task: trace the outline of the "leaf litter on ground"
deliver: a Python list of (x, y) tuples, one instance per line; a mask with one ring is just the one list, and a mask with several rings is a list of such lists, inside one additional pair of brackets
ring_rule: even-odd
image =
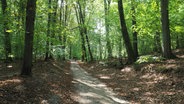
[(39, 61), (33, 64), (33, 76), (31, 77), (20, 77), (19, 75), (21, 67), (21, 66), (20, 62), (9, 63), (9, 67), (10, 65), (13, 66), (9, 68), (3, 63), (0, 64), (0, 102), (3, 104), (14, 104), (12, 103), (21, 104), (25, 104), (23, 103), (30, 104), (70, 104), (77, 103), (73, 100), (72, 100), (71, 96), (74, 92), (71, 85), (72, 77), (70, 74), (70, 63), (68, 62), (63, 62), (51, 61), (51, 60), (47, 62), (43, 61)]
[(81, 67), (83, 67), (86, 71), (90, 73), (95, 77), (96, 77), (103, 82), (109, 87), (113, 89), (114, 91), (118, 93), (118, 95), (123, 97), (132, 104), (156, 104), (160, 103), (167, 104), (183, 104), (184, 102), (184, 63), (184, 59), (183, 54), (184, 56), (184, 50), (177, 50), (173, 52), (180, 58), (175, 59), (165, 60), (163, 60), (159, 62), (147, 62), (134, 65), (129, 65), (124, 67), (120, 69), (117, 69), (117, 67), (109, 67), (105, 66), (98, 62), (88, 63), (81, 63), (79, 62)]

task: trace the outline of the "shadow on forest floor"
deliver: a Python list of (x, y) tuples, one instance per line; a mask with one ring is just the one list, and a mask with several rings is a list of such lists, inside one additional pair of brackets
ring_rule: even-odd
[[(183, 104), (184, 102), (184, 63), (184, 50), (176, 50), (174, 53), (180, 58), (176, 59), (166, 60), (165, 61), (154, 63), (146, 63), (142, 64), (125, 66), (124, 68), (120, 69), (115, 68), (111, 67), (110, 68), (106, 67), (101, 64), (97, 63), (93, 63), (89, 64), (81, 63), (80, 64), (84, 69), (105, 83), (116, 92), (118, 93), (118, 95), (123, 97), (127, 100), (134, 104), (146, 103), (147, 104), (156, 104), (160, 103), (169, 104)], [(135, 71), (138, 70), (140, 71)]]
[(70, 67), (70, 66), (68, 62), (63, 63), (63, 64), (53, 61), (45, 62), (41, 61), (36, 63), (33, 66), (33, 76), (31, 77), (23, 78), (19, 76), (20, 70), (20, 62), (16, 62), (8, 65), (7, 66), (2, 63), (0, 65), (0, 102), (3, 104), (14, 104), (12, 103), (21, 104), (34, 104), (63, 104), (61, 103), (67, 104), (71, 104), (76, 103), (70, 97), (73, 91), (71, 89), (71, 84), (72, 78), (70, 74), (69, 75)]

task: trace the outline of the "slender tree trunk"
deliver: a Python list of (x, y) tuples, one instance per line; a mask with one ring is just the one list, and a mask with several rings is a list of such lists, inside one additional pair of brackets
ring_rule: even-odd
[(85, 19), (84, 21), (85, 18), (83, 14), (81, 5), (79, 1), (80, 0), (78, 0), (77, 4), (79, 5), (75, 6), (75, 10), (78, 24), (79, 26), (79, 30), (81, 38), (81, 43), (82, 41), (81, 45), (82, 43), (81, 49), (82, 47), (82, 61), (87, 61), (87, 56), (85, 42), (85, 35), (84, 37), (85, 33), (85, 29), (84, 31), (85, 27), (85, 23), (84, 25), (85, 21), (84, 23)]
[(168, 8), (169, 10), (168, 6), (169, 0), (161, 0), (161, 15), (162, 29), (162, 43), (163, 41), (162, 45), (163, 43), (162, 49), (163, 57), (169, 59), (173, 58), (175, 57), (172, 52), (171, 49), (171, 41), (170, 36), (169, 21), (169, 17)]
[(111, 43), (109, 37), (109, 25), (110, 27), (109, 22), (109, 18), (108, 20), (109, 14), (110, 4), (111, 0), (104, 0), (104, 4), (105, 16), (105, 25), (106, 35), (106, 39), (107, 43), (106, 44), (107, 48), (107, 52), (109, 60), (111, 57), (112, 59), (112, 50)]
[(83, 33), (80, 33), (82, 42), (82, 61), (87, 61), (87, 56), (85, 44), (85, 38)]
[(102, 48), (101, 39), (101, 35), (99, 34), (100, 35), (98, 40), (99, 44), (99, 58), (101, 61), (102, 57)]
[(72, 44), (69, 44), (69, 59), (72, 59)]
[(118, 0), (118, 7), (120, 20), (121, 28), (122, 35), (124, 40), (125, 45), (128, 56), (128, 64), (130, 64), (136, 61), (136, 57), (135, 57), (134, 53), (130, 40), (128, 32), (126, 25), (125, 19), (124, 16), (124, 12), (122, 0)]
[[(162, 52), (161, 44), (161, 40), (160, 35), (161, 35), (160, 30), (160, 25), (159, 27), (160, 23), (158, 20), (160, 19), (160, 17), (156, 17), (154, 21), (155, 27), (157, 27), (155, 31), (154, 40), (155, 41), (154, 44), (154, 51), (159, 53)], [(155, 12), (157, 12), (155, 13), (159, 12), (160, 8), (159, 3), (159, 1), (156, 1), (156, 5), (157, 7)]]
[[(88, 47), (88, 51), (90, 56), (90, 61), (93, 61), (93, 55), (92, 55), (91, 47), (90, 47), (89, 39), (87, 34), (87, 28), (86, 25), (85, 25), (86, 23), (85, 23), (85, 18), (86, 16), (85, 16), (85, 6), (86, 4), (85, 3), (83, 4), (84, 5), (84, 7), (82, 8), (81, 4), (79, 3), (79, 16), (81, 20), (80, 20), (81, 22), (80, 22), (81, 24), (80, 24), (82, 26), (82, 29), (81, 29), (82, 31), (81, 31), (83, 35), (85, 35), (86, 42)], [(84, 1), (85, 2), (85, 1)], [(87, 55), (86, 55), (87, 56)]]
[(180, 38), (178, 34), (176, 37), (176, 49), (177, 49), (181, 48), (180, 43)]
[(87, 33), (87, 29), (88, 28), (84, 27), (84, 33), (86, 37), (86, 40), (87, 44), (90, 57), (90, 60), (93, 61), (93, 57), (90, 45), (89, 40)]
[(9, 29), (8, 24), (8, 20), (7, 5), (7, 1), (5, 0), (1, 0), (2, 6), (3, 18), (4, 16), (3, 21), (4, 35), (5, 37), (4, 42), (5, 46), (4, 44), (5, 50), (5, 54), (6, 62), (11, 62), (12, 60), (12, 58), (8, 55), (11, 55), (12, 50), (11, 49), (11, 38), (9, 37), (11, 37), (9, 32), (8, 31)]
[[(51, 13), (51, 19), (50, 23), (52, 27), (50, 30), (51, 31), (50, 36), (51, 39), (50, 44), (51, 50), (49, 51), (53, 51), (54, 41), (56, 35), (56, 31), (57, 29), (56, 28), (57, 24), (56, 26), (57, 22), (57, 14), (58, 0), (52, 0), (54, 1), (50, 4), (54, 7), (50, 9), (54, 10), (53, 11), (53, 13)], [(49, 59), (53, 59), (53, 58), (52, 54), (49, 54)]]
[(79, 30), (81, 38), (82, 46), (81, 45), (82, 49), (82, 61), (87, 61), (87, 53), (85, 43), (87, 43), (89, 55), (90, 55), (90, 60), (93, 61), (93, 57), (92, 52), (90, 46), (89, 39), (87, 35), (87, 29), (85, 19), (85, 14), (86, 10), (85, 12), (86, 7), (84, 6), (86, 6), (86, 2), (85, 0), (81, 1), (78, 0), (77, 3), (77, 5), (75, 7), (76, 16), (79, 27)]
[(180, 47), (183, 48), (184, 48), (184, 35), (181, 35), (180, 38)]
[(118, 52), (119, 56), (119, 60), (120, 64), (123, 64), (122, 57), (122, 38), (123, 37), (119, 36), (119, 48)]
[(65, 12), (63, 5), (64, 1), (62, 0), (60, 0), (60, 4), (61, 4), (59, 11), (60, 9), (59, 13), (60, 17), (59, 15), (60, 19), (59, 17), (60, 26), (60, 30), (59, 39), (61, 43), (63, 51), (64, 52), (62, 56), (62, 59), (65, 60), (65, 36), (66, 38), (65, 34), (62, 34), (64, 30), (63, 29), (64, 26), (63, 25), (64, 23), (63, 22), (65, 15), (64, 17), (65, 13), (64, 10)]
[(154, 51), (155, 51), (159, 53), (160, 53), (162, 49), (161, 48), (161, 43), (160, 36), (160, 32), (157, 31), (159, 30), (157, 30), (154, 36), (155, 43), (154, 41), (155, 45)]
[[(51, 14), (49, 11), (48, 15), (48, 19), (47, 28), (47, 36), (46, 45), (46, 49), (45, 60), (46, 62), (49, 58), (50, 48), (49, 49), (50, 45), (50, 40), (49, 42), (50, 32), (51, 30), (50, 29), (51, 25), (50, 27), (51, 23)], [(48, 0), (48, 8), (50, 11), (51, 7), (51, 0)]]
[(184, 34), (178, 33), (175, 38), (176, 38), (176, 49), (178, 49), (182, 48), (182, 35)]
[(137, 34), (136, 25), (137, 25), (136, 21), (136, 17), (135, 4), (134, 2), (136, 1), (132, 0), (131, 3), (132, 8), (131, 6), (132, 12), (132, 24), (133, 28), (132, 26), (133, 36), (133, 47), (136, 59), (138, 56), (138, 43)]
[(23, 64), (22, 68), (21, 75), (31, 75), (32, 73), (31, 68), (32, 70), (32, 63), (33, 53), (32, 55), (33, 49), (33, 45), (34, 29), (34, 24), (36, 12), (36, 0), (29, 0), (27, 1), (26, 14), (26, 24), (25, 39), (24, 54)]
[[(63, 29), (61, 30), (65, 32), (62, 34), (62, 46), (63, 52), (62, 59), (65, 60), (65, 58), (66, 56), (65, 57), (66, 53), (65, 55), (66, 47), (66, 39), (67, 41), (66, 33), (65, 29), (67, 25), (67, 23), (69, 16), (70, 13), (69, 12), (68, 6), (66, 5), (61, 5), (60, 10), (60, 24), (62, 27)], [(61, 4), (65, 3), (63, 2), (65, 1), (61, 0)], [(67, 1), (64, 2), (67, 4)]]

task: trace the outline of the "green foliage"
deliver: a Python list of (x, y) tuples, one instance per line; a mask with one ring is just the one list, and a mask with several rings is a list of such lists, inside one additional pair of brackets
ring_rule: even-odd
[[(52, 9), (55, 5), (55, 0), (53, 0), (51, 5), (51, 9), (48, 8), (48, 0), (38, 0), (37, 3), (36, 19), (35, 24), (34, 49), (34, 57), (44, 57), (46, 48), (46, 44), (47, 38), (52, 44), (50, 51), (55, 57), (62, 56), (64, 52), (62, 48), (55, 47), (58, 46), (64, 46), (63, 40), (66, 35), (66, 49), (65, 51), (68, 57), (71, 50), (71, 56), (81, 58), (81, 39), (79, 31), (79, 27), (77, 21), (74, 5), (76, 5), (77, 0), (62, 0), (65, 2), (62, 4), (57, 4), (57, 10)], [(138, 47), (140, 55), (152, 53), (154, 49), (155, 45), (155, 41), (156, 31), (160, 36), (161, 34), (160, 9), (160, 0), (130, 0), (124, 0), (124, 6), (126, 22), (130, 36), (132, 41), (132, 31), (138, 31)], [(82, 8), (85, 13), (85, 22), (84, 26), (87, 27), (87, 31), (90, 43), (91, 49), (95, 59), (99, 59), (101, 53), (103, 58), (107, 57), (106, 41), (105, 30), (105, 20), (104, 5), (103, 0), (79, 0), (82, 4)], [(22, 57), (23, 52), (25, 28), (25, 14), (26, 0), (9, 0), (8, 3), (8, 9), (9, 26), (9, 30), (7, 30), (11, 35), (12, 52), (15, 57)], [(184, 2), (183, 0), (170, 0), (169, 6), (171, 35), (172, 45), (173, 49), (177, 47), (177, 42), (179, 42), (180, 47), (184, 46), (184, 35), (183, 37), (184, 29), (184, 5), (182, 5)], [(125, 52), (125, 48), (122, 40), (121, 40), (119, 15), (118, 11), (117, 0), (112, 0), (111, 2), (109, 14), (107, 20), (108, 18), (109, 29), (110, 27), (109, 37), (111, 44), (113, 57), (119, 57), (119, 49), (122, 56), (126, 57), (127, 53)], [(0, 55), (3, 56), (4, 54), (4, 41), (3, 30), (3, 17), (4, 16), (0, 15), (0, 44)], [(159, 61), (152, 56), (142, 56), (138, 61), (138, 63), (147, 62), (154, 62)], [(132, 26), (132, 19), (131, 2), (133, 2), (135, 6), (135, 14), (137, 25), (138, 26)], [(51, 19), (52, 17), (51, 23), (52, 22), (50, 29), (51, 31), (51, 35), (55, 33), (53, 37), (47, 37), (48, 23), (48, 13), (52, 14)], [(56, 23), (53, 23), (54, 14), (55, 10), (56, 12)], [(64, 23), (65, 15), (67, 18), (67, 24)], [(60, 18), (60, 10), (62, 10), (63, 15)], [(2, 14), (2, 10), (0, 8), (0, 14)], [(67, 12), (63, 11), (67, 8)], [(132, 27), (135, 27), (134, 30), (132, 30)]]
[(146, 63), (151, 62), (160, 62), (165, 59), (162, 57), (155, 56), (151, 55), (143, 55), (145, 56), (140, 56), (138, 60), (137, 59), (136, 64)]
[(63, 54), (64, 56), (64, 50), (63, 50), (61, 45), (56, 45), (51, 47), (51, 52), (52, 56), (56, 59), (60, 59)]

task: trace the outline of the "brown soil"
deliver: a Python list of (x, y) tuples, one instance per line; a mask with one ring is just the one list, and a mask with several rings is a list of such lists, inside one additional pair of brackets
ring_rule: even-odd
[(3, 104), (49, 104), (76, 104), (76, 102), (71, 99), (71, 95), (73, 94), (72, 85), (71, 86), (72, 77), (70, 74), (70, 66), (69, 62), (63, 62), (63, 64), (59, 63), (55, 61), (43, 62), (45, 61), (39, 61), (41, 62), (36, 62), (33, 66), (33, 76), (31, 77), (25, 77), (23, 78), (19, 76), (21, 66), (20, 62), (16, 62), (11, 64), (6, 65), (3, 63), (0, 64), (0, 103)]
[(184, 59), (183, 55), (184, 51), (179, 50), (181, 51), (175, 51), (175, 53), (180, 58), (176, 59), (167, 60), (157, 63), (146, 63), (137, 65), (133, 65), (125, 66), (124, 68), (120, 69), (114, 68), (111, 66), (106, 66), (103, 64), (100, 64), (104, 62), (97, 62), (88, 64), (84, 63), (80, 63), (81, 66), (95, 77), (96, 77), (106, 84), (116, 92), (118, 93), (118, 95), (124, 98), (132, 104), (184, 104), (184, 63)]

